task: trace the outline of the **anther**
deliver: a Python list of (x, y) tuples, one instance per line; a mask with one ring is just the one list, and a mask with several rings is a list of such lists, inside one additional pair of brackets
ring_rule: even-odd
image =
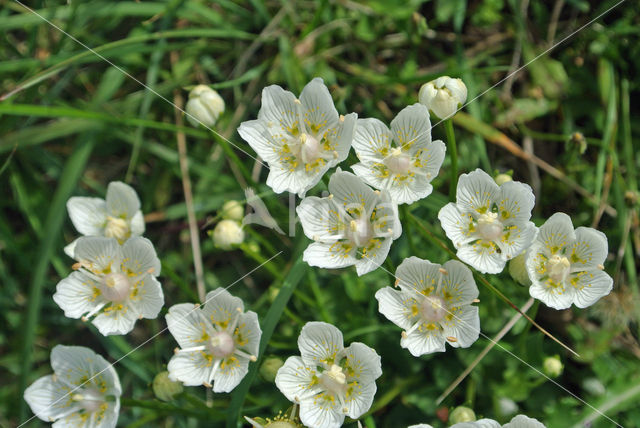
[(71, 268), (74, 270), (78, 270), (82, 267), (82, 263), (80, 262), (76, 262), (78, 263), (74, 263)]
[(340, 115), (339, 120), (340, 122), (344, 122), (345, 118), (344, 115)]
[(179, 347), (175, 347), (174, 350), (174, 354), (178, 354), (180, 350)]
[(604, 270), (604, 266), (602, 264), (598, 264), (597, 267), (599, 270)]
[(457, 342), (457, 338), (451, 336), (447, 336), (446, 339), (451, 342)]
[(400, 279), (396, 279), (394, 285), (397, 287), (399, 287), (400, 281)]
[(207, 382), (203, 382), (203, 386), (208, 387), (206, 388), (211, 388), (212, 386), (213, 385)]
[(299, 99), (295, 99), (294, 102), (294, 103), (299, 104), (301, 104), (301, 101)]
[(477, 299), (477, 298), (473, 300), (472, 303), (479, 303), (480, 301), (480, 299)]
[(444, 268), (439, 268), (439, 272), (444, 275), (448, 275), (447, 269), (446, 271)]

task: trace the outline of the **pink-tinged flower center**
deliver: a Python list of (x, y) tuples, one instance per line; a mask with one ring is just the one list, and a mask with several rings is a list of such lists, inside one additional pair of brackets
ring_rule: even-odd
[(81, 388), (71, 396), (72, 401), (77, 402), (86, 412), (91, 413), (97, 412), (106, 401), (102, 394), (94, 388)]
[(395, 174), (404, 175), (408, 173), (411, 165), (411, 157), (407, 154), (402, 152), (401, 148), (393, 148), (388, 156), (384, 160), (384, 164), (388, 167), (391, 172)]
[(108, 215), (104, 233), (105, 237), (116, 238), (121, 243), (128, 238), (130, 232), (129, 229), (129, 225), (125, 219), (109, 216)]
[(300, 155), (303, 163), (311, 163), (319, 157), (320, 153), (320, 145), (317, 139), (310, 134), (302, 133), (300, 137), (300, 141), (301, 145), (300, 150)]
[(546, 263), (546, 267), (550, 278), (555, 282), (560, 282), (564, 281), (567, 277), (570, 271), (570, 262), (566, 257), (555, 254)]
[(114, 302), (120, 302), (124, 300), (128, 297), (131, 290), (131, 281), (124, 273), (111, 273), (107, 275), (101, 288), (103, 296), (108, 300)]
[(320, 376), (320, 383), (329, 391), (337, 394), (341, 394), (345, 390), (346, 382), (346, 376), (341, 367), (337, 365), (333, 364), (330, 369), (323, 372)]
[(481, 215), (477, 222), (477, 228), (478, 232), (483, 239), (492, 241), (497, 239), (501, 237), (504, 229), (504, 227), (501, 222), (497, 218), (497, 213), (489, 212)]
[(447, 313), (447, 308), (445, 303), (443, 299), (439, 297), (435, 296), (428, 296), (423, 299), (421, 303), (420, 312), (423, 319), (428, 322), (437, 322), (441, 320)]
[(211, 336), (211, 337), (207, 343), (206, 346), (209, 353), (218, 358), (225, 358), (229, 356), (234, 353), (235, 349), (235, 344), (233, 338), (230, 334), (225, 331), (221, 331), (223, 332), (218, 332)]
[(367, 245), (373, 236), (373, 227), (371, 223), (367, 217), (363, 215), (356, 220), (351, 220), (349, 227), (349, 235), (351, 240), (357, 247), (361, 247)]

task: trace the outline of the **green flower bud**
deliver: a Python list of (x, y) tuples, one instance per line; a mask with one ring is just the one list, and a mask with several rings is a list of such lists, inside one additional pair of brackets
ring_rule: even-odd
[(235, 200), (231, 200), (224, 203), (220, 211), (220, 215), (223, 219), (234, 220), (240, 222), (244, 216), (244, 208), (241, 203)]
[(449, 421), (451, 424), (455, 424), (463, 422), (471, 422), (476, 421), (476, 415), (472, 409), (464, 406), (457, 406), (450, 414)]
[(182, 383), (173, 381), (169, 379), (169, 374), (166, 370), (157, 374), (154, 379), (152, 384), (152, 388), (155, 396), (159, 399), (163, 401), (172, 401), (175, 396), (183, 392), (183, 387)]
[(267, 382), (274, 383), (277, 372), (284, 363), (282, 359), (278, 357), (267, 357), (264, 361), (258, 370), (260, 374)]
[(558, 377), (562, 372), (564, 367), (558, 355), (555, 355), (550, 357), (546, 357), (543, 362), (543, 369), (544, 373), (551, 377)]
[(511, 277), (517, 282), (522, 285), (526, 286), (530, 286), (532, 283), (529, 277), (526, 266), (526, 253), (523, 253), (510, 260), (508, 264), (508, 270)]

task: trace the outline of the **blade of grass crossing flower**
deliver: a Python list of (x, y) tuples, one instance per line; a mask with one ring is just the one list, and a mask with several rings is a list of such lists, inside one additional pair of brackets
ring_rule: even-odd
[[(28, 310), (24, 316), (24, 332), (22, 337), (23, 345), (21, 359), (22, 363), (19, 384), (19, 394), (20, 398), (30, 379), (34, 341), (39, 318), (43, 289), (51, 258), (57, 243), (60, 239), (60, 234), (66, 211), (66, 203), (74, 190), (82, 174), (95, 143), (93, 135), (83, 135), (78, 138), (75, 149), (66, 163), (60, 178), (58, 186), (53, 196), (48, 214), (44, 224), (44, 233), (43, 238), (40, 242), (38, 256), (36, 260), (30, 285)], [(19, 399), (19, 420), (24, 420), (26, 416), (26, 401)]]
[(241, 383), (235, 389), (232, 393), (228, 411), (227, 424), (227, 428), (237, 428), (244, 401), (249, 389), (255, 378), (267, 345), (284, 310), (290, 298), (300, 281), (303, 277), (307, 267), (306, 263), (302, 261), (302, 256), (299, 256), (292, 266), (284, 280), (279, 292), (261, 324), (262, 330), (262, 335), (259, 348), (259, 352), (257, 361), (250, 365), (249, 371)]

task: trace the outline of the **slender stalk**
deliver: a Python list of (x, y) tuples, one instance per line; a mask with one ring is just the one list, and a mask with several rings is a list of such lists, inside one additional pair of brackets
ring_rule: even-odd
[(457, 148), (452, 119), (448, 119), (444, 121), (447, 138), (447, 144), (451, 160), (451, 175), (449, 191), (449, 197), (452, 201), (455, 199), (457, 183), (458, 172), (457, 161)]

